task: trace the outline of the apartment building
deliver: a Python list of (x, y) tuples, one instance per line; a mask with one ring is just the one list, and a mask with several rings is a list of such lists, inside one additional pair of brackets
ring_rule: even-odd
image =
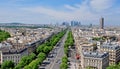
[(27, 48), (25, 48), (21, 49), (23, 48), (19, 49), (15, 50), (15, 49), (6, 48), (2, 48), (0, 51), (0, 64), (1, 64), (5, 61), (11, 60), (12, 61), (15, 63), (16, 66), (17, 62), (18, 64), (22, 56), (28, 55), (28, 53)]
[(89, 52), (84, 52), (83, 50), (81, 57), (81, 65), (82, 69), (85, 69), (89, 67), (95, 69), (107, 69), (105, 68), (109, 66), (109, 54), (106, 52), (91, 52), (93, 51)]
[(101, 45), (99, 50), (103, 52), (108, 52), (109, 54), (109, 65), (115, 64), (119, 62), (120, 60), (120, 46), (116, 44), (106, 43), (105, 42), (102, 46)]

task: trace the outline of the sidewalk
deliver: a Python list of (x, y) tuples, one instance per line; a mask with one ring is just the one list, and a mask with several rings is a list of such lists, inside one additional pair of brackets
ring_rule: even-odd
[(78, 69), (79, 67), (79, 65), (77, 63), (73, 62), (69, 63), (71, 64), (69, 69)]

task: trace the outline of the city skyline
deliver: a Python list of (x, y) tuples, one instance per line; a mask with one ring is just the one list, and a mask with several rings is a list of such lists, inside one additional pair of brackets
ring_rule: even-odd
[(105, 19), (105, 24), (108, 25), (119, 25), (120, 19), (119, 21), (120, 8), (119, 10), (120, 6), (119, 4), (120, 2), (119, 0), (75, 0), (59, 0), (61, 1), (53, 0), (20, 0), (0, 0), (0, 23), (20, 22), (28, 24), (46, 24), (55, 23), (59, 22), (59, 23), (64, 21), (68, 21), (68, 22), (73, 20), (80, 21), (81, 21), (82, 24), (88, 24), (92, 23), (95, 24), (99, 24), (99, 18), (104, 17)]

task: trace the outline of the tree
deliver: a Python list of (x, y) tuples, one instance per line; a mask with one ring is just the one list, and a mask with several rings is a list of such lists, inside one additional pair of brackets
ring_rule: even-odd
[(20, 61), (15, 68), (16, 69), (20, 69), (27, 65), (28, 65), (34, 58), (35, 60), (36, 54), (32, 53), (31, 54), (27, 56), (23, 56)]
[(0, 42), (4, 41), (5, 40), (10, 37), (10, 34), (7, 32), (0, 30)]
[(27, 65), (27, 64), (29, 61), (27, 56), (23, 56), (20, 61), (16, 66), (15, 69), (20, 69), (26, 65)]
[(33, 60), (30, 64), (24, 67), (24, 69), (38, 69), (38, 63), (39, 65), (38, 60)]
[(108, 67), (106, 68), (108, 69), (119, 69), (120, 66), (116, 65), (112, 65)]
[(14, 67), (14, 63), (11, 61), (6, 61), (2, 63), (1, 68), (2, 69), (13, 69)]
[(46, 58), (46, 54), (41, 52), (42, 53), (39, 53), (37, 57), (44, 60)]
[(64, 63), (63, 62), (60, 66), (60, 69), (67, 69), (68, 68), (68, 64)]
[(51, 43), (47, 41), (46, 44), (47, 46), (51, 46)]
[(37, 60), (32, 61), (29, 65), (30, 67), (31, 65), (31, 69), (38, 69), (38, 64), (39, 64)]
[(36, 51), (38, 53), (43, 52), (43, 51), (45, 44), (43, 44), (39, 46)]
[(66, 57), (65, 55), (62, 59), (62, 62), (67, 63), (68, 61), (67, 55)]
[(68, 47), (66, 47), (65, 46), (64, 51), (67, 57), (68, 55)]
[(29, 56), (29, 61), (33, 61), (31, 60), (35, 59), (36, 55), (37, 54), (31, 53)]
[(68, 63), (67, 65), (68, 59), (67, 55), (66, 57), (65, 55), (62, 59), (62, 62), (60, 66), (60, 69), (67, 69), (68, 67)]
[(22, 65), (20, 64), (17, 65), (17, 67), (16, 65), (14, 69), (21, 69)]
[(48, 54), (50, 52), (51, 48), (50, 46), (45, 46), (43, 50), (44, 53)]
[(23, 68), (25, 69), (30, 69), (32, 68), (28, 65)]

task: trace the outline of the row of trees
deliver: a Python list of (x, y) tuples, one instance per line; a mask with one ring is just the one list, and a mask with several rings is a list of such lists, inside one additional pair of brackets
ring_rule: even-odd
[(62, 62), (60, 66), (60, 69), (67, 69), (68, 67), (68, 63), (67, 65), (68, 59), (67, 55), (66, 57), (65, 55), (62, 59)]
[(56, 44), (61, 38), (62, 36), (63, 38), (63, 34), (64, 35), (66, 31), (63, 31), (59, 33), (60, 34), (55, 35), (49, 40), (45, 43), (41, 45), (36, 49), (36, 53), (39, 54), (37, 53), (42, 52), (46, 54), (47, 54), (53, 49)]
[(5, 40), (10, 37), (10, 34), (7, 32), (0, 30), (0, 42), (4, 41)]
[(69, 31), (68, 34), (67, 38), (65, 42), (64, 49), (65, 56), (62, 58), (62, 62), (60, 66), (60, 69), (67, 69), (68, 67), (68, 59), (69, 47), (74, 45), (74, 41), (72, 33), (72, 31)]
[(38, 65), (41, 64), (42, 64), (42, 63), (46, 58), (46, 54), (41, 52), (40, 52), (35, 60), (33, 60), (30, 64), (25, 66), (24, 69), (38, 69)]
[(64, 51), (67, 56), (68, 56), (68, 53), (69, 47), (74, 45), (74, 41), (72, 33), (72, 31), (69, 31), (68, 34), (66, 42), (65, 40)]
[(52, 36), (50, 40), (49, 40), (43, 44), (37, 47), (36, 52), (31, 54), (32, 55), (26, 56), (24, 56), (15, 68), (16, 69), (23, 69), (21, 68), (28, 69), (38, 69), (38, 65), (41, 65), (42, 63), (46, 58), (46, 57), (51, 50), (53, 49), (56, 44), (61, 38), (62, 36), (63, 38), (63, 34), (64, 35), (66, 31), (63, 31), (57, 34)]
[(14, 63), (11, 61), (4, 61), (4, 63), (2, 63), (1, 68), (2, 69), (13, 69), (14, 67)]
[(23, 56), (20, 61), (15, 68), (16, 69), (21, 69), (25, 66), (29, 64), (31, 61), (32, 63), (32, 59), (33, 61), (36, 57), (36, 54), (35, 53), (31, 53), (31, 54), (27, 56)]

